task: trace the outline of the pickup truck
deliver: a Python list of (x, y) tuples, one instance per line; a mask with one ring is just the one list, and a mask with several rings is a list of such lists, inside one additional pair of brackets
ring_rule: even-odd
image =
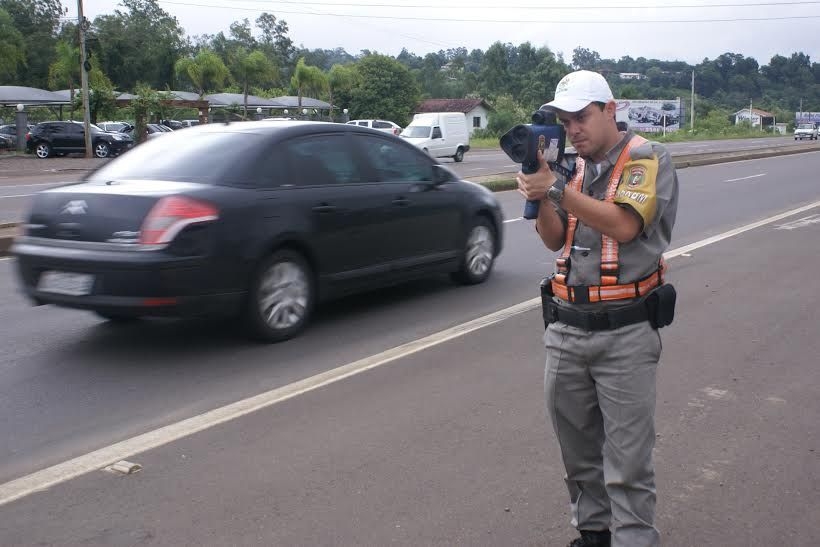
[(816, 126), (812, 123), (803, 123), (798, 125), (795, 129), (794, 134), (794, 139), (802, 141), (805, 137), (811, 140), (818, 140), (818, 130)]

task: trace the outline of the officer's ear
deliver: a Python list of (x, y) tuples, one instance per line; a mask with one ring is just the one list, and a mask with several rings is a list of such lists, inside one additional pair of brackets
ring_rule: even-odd
[(611, 117), (614, 119), (616, 116), (617, 104), (614, 100), (610, 100), (605, 104), (604, 111), (607, 115), (607, 117)]

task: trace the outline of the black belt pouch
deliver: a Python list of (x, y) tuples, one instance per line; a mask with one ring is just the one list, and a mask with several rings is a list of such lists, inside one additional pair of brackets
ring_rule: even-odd
[(652, 327), (656, 329), (669, 325), (673, 322), (676, 302), (676, 291), (671, 284), (664, 284), (657, 288), (647, 297), (645, 302), (647, 307), (649, 317), (649, 321)]
[(551, 312), (552, 308), (554, 295), (551, 284), (553, 276), (542, 278), (540, 285), (540, 290), (542, 309), (542, 314), (545, 330), (552, 321), (553, 323), (553, 317)]

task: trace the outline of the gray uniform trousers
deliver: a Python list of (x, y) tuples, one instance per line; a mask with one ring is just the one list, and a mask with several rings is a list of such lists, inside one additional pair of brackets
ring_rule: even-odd
[(656, 498), (652, 452), (655, 440), (654, 417), (656, 394), (656, 371), (661, 351), (660, 334), (646, 321), (611, 330), (590, 332), (558, 322), (550, 324), (544, 336), (547, 351), (545, 386), (547, 406), (561, 450), (566, 473), (565, 479), (570, 495), (573, 527), (585, 530), (611, 530), (613, 547), (659, 546), (659, 534), (654, 524)]

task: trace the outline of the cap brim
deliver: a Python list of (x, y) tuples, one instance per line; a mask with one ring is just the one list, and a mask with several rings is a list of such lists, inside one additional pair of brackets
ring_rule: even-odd
[(563, 97), (542, 105), (542, 108), (546, 108), (564, 111), (573, 113), (582, 110), (588, 106), (592, 101), (581, 99), (576, 99), (565, 97)]

